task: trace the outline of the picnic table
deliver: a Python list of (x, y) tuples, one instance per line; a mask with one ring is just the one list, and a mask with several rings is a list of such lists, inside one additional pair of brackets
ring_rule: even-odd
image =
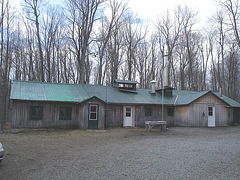
[(166, 130), (166, 128), (167, 122), (165, 121), (145, 121), (145, 128), (147, 131), (151, 131), (154, 126), (160, 126), (161, 128), (161, 130)]

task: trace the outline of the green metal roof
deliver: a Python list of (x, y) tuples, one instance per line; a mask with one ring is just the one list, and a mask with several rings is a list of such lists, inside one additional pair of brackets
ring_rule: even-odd
[(239, 103), (236, 101), (235, 101), (232, 99), (224, 95), (221, 96), (219, 92), (213, 92), (214, 96), (215, 95), (228, 104), (229, 106), (234, 107), (240, 107), (240, 103)]
[[(132, 93), (119, 91), (116, 87), (102, 86), (98, 85), (80, 84), (69, 84), (51, 83), (39, 82), (17, 81), (12, 81), (11, 91), (10, 95), (10, 99), (19, 100), (42, 101), (70, 102), (79, 103), (83, 102), (93, 97), (96, 97), (103, 101), (108, 103), (121, 104), (158, 104), (162, 104), (162, 98), (161, 93), (151, 94), (151, 89), (137, 89), (137, 93)], [(185, 91), (173, 90), (172, 97), (164, 97), (163, 101), (165, 105), (185, 105), (189, 104), (208, 93), (210, 91)], [(213, 93), (220, 98), (230, 106), (235, 107), (240, 107), (239, 103), (225, 96), (220, 97), (218, 93)]]
[(11, 90), (10, 99), (28, 100), (39, 101), (51, 101), (72, 102), (82, 102), (89, 98), (85, 91), (81, 85), (67, 84), (60, 84), (36, 82), (17, 81), (13, 81), (12, 83)]
[(184, 105), (189, 104), (203, 96), (210, 91), (193, 91), (177, 90), (173, 90), (173, 93), (176, 94), (177, 98), (176, 102), (174, 103), (177, 105)]

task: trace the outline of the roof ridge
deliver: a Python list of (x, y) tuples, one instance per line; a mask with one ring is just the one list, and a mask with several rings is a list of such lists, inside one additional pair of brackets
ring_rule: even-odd
[(81, 85), (81, 84), (67, 83), (63, 83), (51, 82), (47, 82), (33, 81), (19, 80), (11, 80), (14, 82), (22, 82), (29, 83), (44, 84), (50, 84), (65, 85)]

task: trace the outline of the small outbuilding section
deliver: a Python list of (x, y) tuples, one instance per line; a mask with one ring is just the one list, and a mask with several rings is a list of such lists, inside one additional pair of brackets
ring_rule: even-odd
[(136, 81), (115, 80), (115, 87), (95, 85), (79, 84), (66, 84), (39, 82), (17, 81), (12, 81), (11, 85), (10, 102), (11, 116), (11, 124), (13, 128), (22, 127), (30, 127), (34, 128), (49, 127), (92, 129), (104, 129), (108, 127), (145, 127), (145, 121), (166, 121), (168, 126), (197, 126), (204, 127), (227, 126), (240, 122), (239, 103), (217, 92), (207, 91), (179, 91), (167, 86), (162, 89), (138, 89)]

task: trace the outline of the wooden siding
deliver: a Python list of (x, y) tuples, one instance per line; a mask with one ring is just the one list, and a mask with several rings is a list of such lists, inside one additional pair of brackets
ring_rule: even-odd
[(121, 105), (117, 105), (109, 104), (108, 106), (107, 104), (106, 122), (106, 126), (109, 127), (123, 127), (123, 106)]
[(79, 116), (79, 120), (80, 128), (85, 129), (89, 128), (88, 127), (88, 121), (89, 111), (88, 113), (89, 104), (95, 104), (99, 105), (98, 114), (98, 129), (104, 129), (105, 127), (105, 104), (103, 102), (96, 98), (93, 98), (89, 100), (83, 103), (82, 102), (81, 112)]
[[(47, 127), (66, 127), (86, 129), (88, 128), (88, 121), (89, 111), (88, 113), (89, 104), (99, 104), (98, 117), (98, 129), (103, 129), (107, 127), (123, 127), (124, 119), (124, 105), (116, 104), (106, 104), (97, 98), (91, 98), (91, 99), (81, 104), (73, 103), (42, 102), (24, 101), (11, 101), (11, 105), (12, 127), (32, 127), (36, 128)], [(206, 127), (208, 124), (208, 106), (215, 106), (215, 126), (226, 126), (233, 123), (233, 108), (229, 108), (226, 103), (214, 95), (210, 93), (200, 98), (189, 105), (169, 107), (164, 105), (164, 119), (167, 123), (168, 126), (197, 126)], [(158, 120), (162, 120), (162, 105), (128, 105), (133, 107), (133, 127), (145, 127), (145, 121)], [(30, 106), (43, 106), (43, 118), (40, 120), (30, 120)], [(72, 120), (59, 120), (59, 107), (72, 107)], [(145, 108), (151, 108), (151, 116), (145, 116)], [(174, 108), (174, 116), (168, 116), (168, 108)]]
[[(93, 98), (81, 104), (71, 103), (64, 103), (44, 102), (22, 101), (13, 101), (11, 105), (12, 118), (12, 127), (19, 127), (24, 128), (22, 127), (40, 128), (45, 127), (66, 128), (75, 128), (88, 129), (88, 104), (99, 104), (98, 121), (98, 129), (104, 129), (105, 113), (104, 103), (96, 98)], [(30, 106), (43, 106), (43, 118), (39, 120), (30, 119)], [(59, 120), (59, 107), (72, 107), (72, 116), (71, 120)]]
[[(12, 127), (32, 127), (36, 128), (45, 127), (78, 127), (78, 120), (77, 115), (79, 110), (79, 105), (75, 104), (63, 103), (50, 103), (42, 102), (22, 101), (13, 101), (11, 109), (12, 109)], [(43, 108), (43, 118), (39, 120), (30, 119), (30, 106), (42, 106)], [(70, 120), (59, 120), (59, 108), (61, 107), (72, 107), (72, 119)]]
[[(145, 125), (145, 121), (154, 120), (162, 120), (162, 107), (158, 105), (128, 105), (133, 107), (133, 127), (144, 127)], [(111, 104), (112, 105), (108, 105), (107, 112), (107, 127), (123, 127), (124, 124), (125, 106), (121, 105), (117, 105)], [(176, 108), (174, 108), (174, 116), (172, 117), (167, 115), (167, 109), (170, 107), (165, 106), (164, 109), (164, 120), (166, 120), (168, 124), (168, 126), (174, 125), (175, 111)], [(150, 107), (152, 110), (152, 115), (150, 116), (145, 116), (145, 112), (144, 108), (146, 107)]]
[(123, 106), (123, 128), (125, 125), (125, 118), (126, 110), (126, 106)]
[(189, 115), (190, 109), (189, 111), (189, 106), (177, 106), (179, 107), (175, 107), (174, 121), (174, 125), (177, 126), (189, 126), (189, 121), (190, 117), (189, 119), (190, 113)]
[[(135, 109), (136, 118), (135, 122), (137, 127), (144, 127), (145, 125), (145, 121), (161, 121), (162, 119), (162, 106), (160, 105), (137, 105)], [(168, 116), (168, 108), (172, 108), (173, 107), (164, 106), (164, 121), (167, 121), (167, 125), (170, 126), (172, 126), (174, 122), (175, 112), (175, 107), (174, 110), (174, 116)], [(151, 116), (145, 116), (145, 108), (151, 108)]]
[(135, 118), (136, 120), (136, 111), (135, 106), (132, 106), (132, 126), (135, 127), (136, 127), (136, 123)]
[(226, 103), (222, 101), (218, 98), (212, 94), (208, 94), (195, 101), (189, 105), (176, 107), (176, 114), (174, 122), (174, 125), (179, 126), (199, 126), (206, 127), (208, 124), (208, 107), (210, 106), (214, 106), (215, 108), (215, 125), (218, 126), (227, 126), (229, 123), (229, 108), (227, 108)]

